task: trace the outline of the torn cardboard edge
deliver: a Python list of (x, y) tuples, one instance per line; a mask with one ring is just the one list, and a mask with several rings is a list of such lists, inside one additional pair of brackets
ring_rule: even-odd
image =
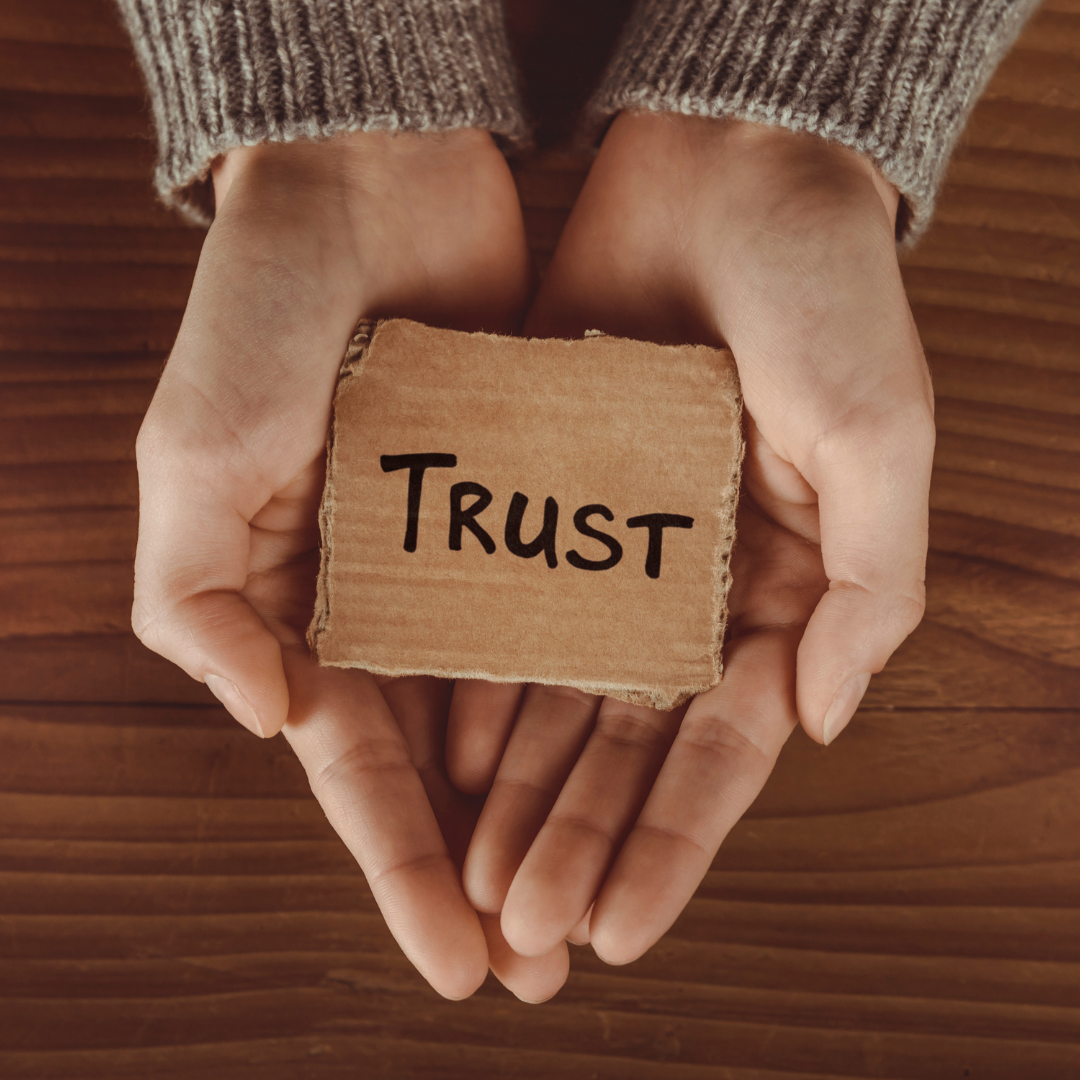
[[(735, 522), (745, 445), (741, 427), (742, 398), (735, 373), (732, 425), (738, 447), (731, 460), (723, 496), (714, 512), (718, 526), (712, 561), (712, 639), (709, 675), (677, 690), (647, 681), (635, 682), (575, 677), (544, 671), (542, 665), (524, 665), (519, 669), (498, 671), (479, 665), (382, 663), (372, 660), (331, 659), (323, 655), (322, 643), (330, 625), (335, 596), (332, 572), (335, 557), (334, 540), (338, 462), (336, 452), (339, 401), (352, 380), (362, 375), (376, 337), (384, 324), (403, 320), (360, 321), (342, 361), (334, 397), (334, 411), (328, 434), (326, 480), (319, 513), (319, 524), (322, 543), (315, 609), (307, 634), (308, 644), (320, 665), (345, 668), (358, 667), (376, 674), (394, 677), (423, 675), (452, 679), (474, 679), (500, 683), (530, 683), (569, 686), (584, 692), (668, 711), (720, 683), (723, 673), (722, 652), (728, 617), (727, 599), (731, 583), (730, 560), (736, 537)], [(589, 330), (584, 338), (607, 337), (601, 331)], [(481, 333), (467, 336), (491, 339), (499, 336)], [(514, 339), (540, 342), (551, 339)], [(617, 343), (626, 339), (607, 338)]]

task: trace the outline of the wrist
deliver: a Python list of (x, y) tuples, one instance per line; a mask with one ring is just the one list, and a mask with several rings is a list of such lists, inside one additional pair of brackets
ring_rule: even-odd
[(879, 232), (892, 242), (901, 199), (898, 191), (868, 157), (816, 135), (793, 132), (781, 127), (744, 121), (641, 111), (623, 111), (616, 119), (604, 140), (600, 159), (611, 160), (613, 168), (623, 168), (629, 162), (647, 177), (648, 191), (666, 191), (682, 205), (704, 202), (722, 207), (723, 217), (736, 235), (739, 225), (772, 221), (782, 227), (786, 222), (800, 228), (817, 218), (833, 219), (837, 210), (874, 219)]
[(287, 251), (291, 264), (304, 263), (362, 316), (405, 314), (425, 320), (498, 330), (513, 326), (530, 285), (528, 255), (515, 185), (504, 157), (486, 130), (461, 129), (427, 134), (354, 131), (328, 140), (267, 144), (233, 150), (214, 163), (212, 171), (218, 208), (214, 228), (220, 232), (239, 228), (243, 245)]

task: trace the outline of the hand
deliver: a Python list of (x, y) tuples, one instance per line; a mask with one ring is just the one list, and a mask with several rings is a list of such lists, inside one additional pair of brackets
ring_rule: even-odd
[(897, 266), (894, 233), (898, 196), (867, 160), (818, 138), (750, 124), (668, 115), (623, 113), (608, 132), (526, 323), (528, 334), (573, 337), (593, 328), (650, 341), (729, 344), (738, 364), (746, 406), (747, 452), (738, 518), (723, 682), (679, 712), (666, 714), (564, 691), (530, 687), (516, 720), (507, 718), (508, 689), (498, 709), (459, 711), (448, 752), (453, 774), (477, 779), (492, 772), (492, 762), (469, 757), (464, 745), (506, 747), (465, 863), (466, 891), (479, 910), (499, 912), (508, 944), (524, 955), (543, 954), (564, 937), (590, 942), (601, 959), (620, 964), (642, 955), (672, 924), (702, 878), (726, 834), (756, 797), (797, 722), (818, 742), (830, 743), (850, 719), (870, 680), (921, 617), (934, 425), (930, 381)]
[[(502, 156), (484, 132), (463, 131), (437, 136), (357, 134), (326, 141), (235, 150), (214, 170), (218, 215), (208, 233), (179, 335), (141, 431), (137, 445), (141, 504), (133, 626), (143, 642), (207, 684), (241, 723), (263, 737), (285, 730), (329, 819), (359, 861), (393, 933), (410, 959), (441, 994), (465, 997), (485, 978), (489, 957), (484, 928), (462, 891), (458, 865), (471, 825), (467, 808), (442, 795), (432, 747), (442, 755), (447, 693), (415, 679), (381, 685), (366, 672), (319, 668), (309, 657), (303, 637), (312, 612), (318, 559), (317, 511), (323, 485), (325, 444), (333, 390), (346, 345), (359, 318), (403, 314), (436, 325), (510, 332), (518, 326), (531, 284), (527, 248), (514, 185)], [(542, 963), (514, 959), (490, 924), (491, 963), (522, 997), (546, 996), (553, 962), (558, 987), (565, 975), (565, 945)]]

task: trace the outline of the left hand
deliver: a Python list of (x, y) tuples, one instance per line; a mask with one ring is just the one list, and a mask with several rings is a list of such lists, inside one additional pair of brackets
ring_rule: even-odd
[[(670, 714), (563, 690), (530, 686), (518, 709), (519, 689), (459, 685), (447, 756), (453, 777), (480, 788), (506, 746), (467, 857), (464, 878), (468, 897), (482, 911), (499, 912), (506, 941), (523, 956), (542, 956), (564, 938), (590, 942), (603, 960), (621, 964), (637, 958), (665, 932), (690, 898), (728, 832), (760, 792), (787, 737), (800, 721), (812, 739), (828, 744), (851, 718), (871, 678), (921, 619), (934, 424), (929, 377), (897, 266), (894, 233), (898, 196), (867, 159), (818, 138), (751, 124), (667, 115), (623, 113), (608, 132), (528, 319), (530, 335), (577, 337), (588, 328), (653, 341), (728, 344), (736, 357), (744, 395), (748, 446), (738, 518), (723, 682)], [(491, 697), (485, 708), (469, 707), (472, 696)]]

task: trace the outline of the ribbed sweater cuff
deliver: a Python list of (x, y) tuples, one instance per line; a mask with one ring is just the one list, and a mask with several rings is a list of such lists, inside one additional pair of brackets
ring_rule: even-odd
[(528, 136), (506, 33), (501, 0), (118, 0), (148, 86), (159, 144), (156, 185), (165, 202), (204, 222), (214, 214), (208, 172), (212, 159), (240, 145), (323, 138), (350, 131), (369, 130), (429, 132), (471, 127), (491, 131), (505, 144), (522, 144)]
[(586, 111), (585, 129), (594, 138), (613, 115), (625, 108), (747, 120), (820, 135), (869, 156), (900, 192), (906, 205), (898, 224), (898, 238), (914, 240), (930, 222), (936, 193), (949, 157), (969, 113), (990, 74), (1019, 31), (1037, 0), (641, 0), (626, 29), (602, 84)]

